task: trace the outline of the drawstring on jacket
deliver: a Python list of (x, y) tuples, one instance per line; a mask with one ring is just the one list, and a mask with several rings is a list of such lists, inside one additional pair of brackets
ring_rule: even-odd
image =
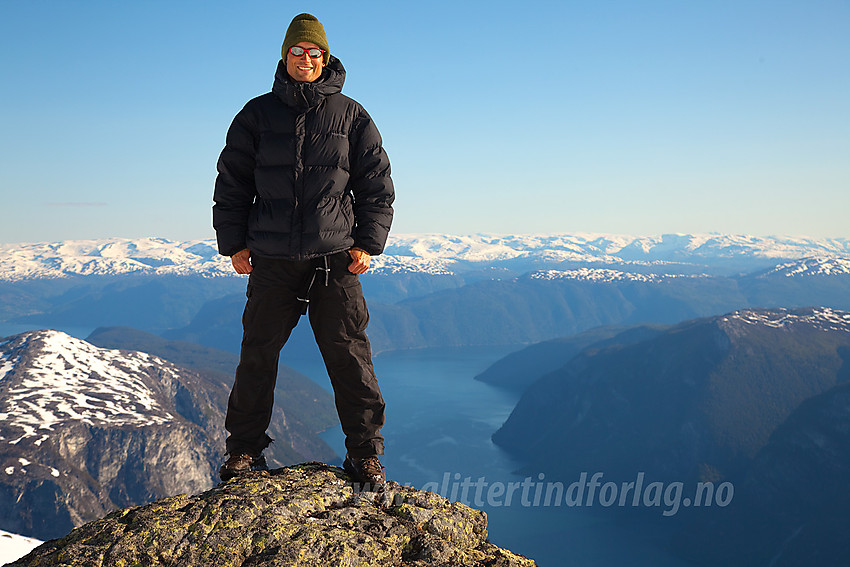
[(307, 313), (308, 307), (310, 302), (309, 295), (310, 297), (310, 292), (315, 282), (319, 272), (324, 272), (324, 286), (328, 288), (329, 282), (330, 269), (328, 261), (328, 256), (323, 256), (324, 268), (320, 265), (315, 268), (304, 293), (304, 297), (297, 297), (298, 301), (302, 302), (302, 309), (301, 314), (303, 315)]

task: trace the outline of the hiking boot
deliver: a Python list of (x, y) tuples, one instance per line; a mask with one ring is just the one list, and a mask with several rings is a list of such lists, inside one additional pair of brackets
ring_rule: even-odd
[(355, 479), (358, 483), (380, 486), (386, 482), (384, 468), (375, 454), (364, 458), (356, 458), (346, 455), (343, 465), (343, 469)]
[(219, 475), (222, 481), (226, 481), (238, 475), (253, 471), (260, 471), (269, 470), (263, 454), (256, 457), (243, 453), (233, 453), (222, 466), (219, 471)]

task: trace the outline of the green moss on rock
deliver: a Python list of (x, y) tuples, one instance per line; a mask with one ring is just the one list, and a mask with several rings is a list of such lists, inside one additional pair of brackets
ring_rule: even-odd
[(266, 472), (243, 475), (195, 496), (179, 495), (142, 506), (120, 510), (78, 528), (64, 538), (47, 542), (11, 565), (18, 567), (87, 565), (92, 567), (121, 566), (245, 566), (333, 567), (462, 565), (476, 567), (532, 567), (535, 562), (494, 546), (487, 541), (486, 514), (440, 496), (390, 482), (379, 492), (358, 491), (341, 468), (318, 463), (307, 463)]

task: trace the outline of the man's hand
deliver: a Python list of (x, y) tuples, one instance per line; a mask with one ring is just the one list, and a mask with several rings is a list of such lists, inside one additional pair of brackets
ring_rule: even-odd
[(250, 274), (253, 268), (250, 261), (250, 252), (247, 248), (231, 256), (231, 260), (234, 270), (239, 274)]
[(355, 274), (363, 274), (370, 268), (370, 254), (359, 248), (351, 248), (348, 252), (353, 261), (348, 267), (349, 271)]

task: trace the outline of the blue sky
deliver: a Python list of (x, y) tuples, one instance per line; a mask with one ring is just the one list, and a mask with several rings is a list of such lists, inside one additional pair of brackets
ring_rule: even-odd
[(0, 4), (0, 210), (0, 243), (152, 235), (182, 240), (213, 237), (210, 209), (216, 162), (229, 123), (246, 101), (270, 89), (286, 26), (296, 13), (311, 11), (325, 24), (331, 49), (349, 71), (343, 92), (361, 102), (377, 122), (392, 163), (397, 192), (395, 232), (502, 233), (602, 232), (647, 235), (671, 232), (711, 232), (850, 238), (850, 3), (846, 0), (691, 0), (522, 2), (361, 2), (159, 1), (129, 2), (2, 0)]

